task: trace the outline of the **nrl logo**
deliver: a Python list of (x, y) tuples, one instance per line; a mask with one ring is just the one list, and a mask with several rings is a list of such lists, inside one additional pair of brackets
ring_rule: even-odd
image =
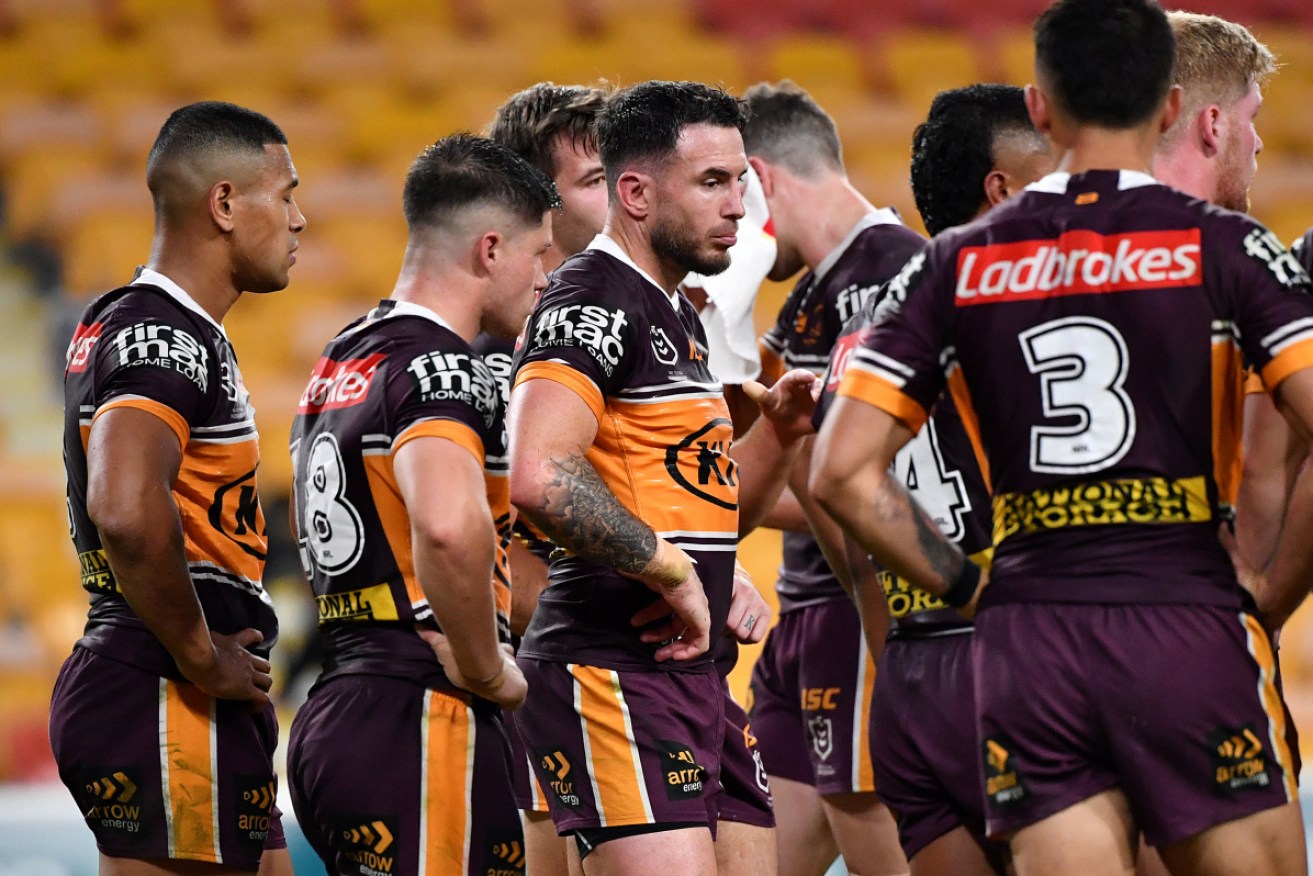
[(808, 731), (811, 738), (814, 751), (821, 760), (827, 760), (833, 751), (833, 739), (832, 724), (831, 719), (818, 715), (808, 721)]

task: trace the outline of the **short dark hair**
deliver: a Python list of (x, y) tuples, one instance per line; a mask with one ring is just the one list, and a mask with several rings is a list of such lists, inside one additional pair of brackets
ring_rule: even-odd
[(608, 187), (613, 194), (620, 174), (636, 161), (668, 159), (675, 151), (679, 135), (684, 127), (699, 124), (734, 128), (742, 132), (747, 117), (745, 104), (721, 88), (700, 83), (652, 80), (617, 91), (608, 101), (599, 118), (597, 127), (600, 158), (606, 173)]
[(268, 145), (287, 145), (287, 138), (277, 124), (259, 112), (221, 101), (206, 101), (189, 104), (173, 111), (162, 126), (149, 152), (147, 162), (147, 181), (154, 197), (159, 198), (157, 173), (162, 164), (208, 152), (219, 151), (237, 151), (260, 152)]
[(544, 81), (514, 94), (498, 108), (488, 130), (488, 137), (506, 146), (553, 178), (558, 170), (553, 147), (559, 135), (568, 138), (575, 148), (597, 152), (596, 122), (609, 93), (600, 87), (566, 86)]
[(1014, 86), (995, 84), (977, 84), (939, 93), (933, 100), (927, 119), (917, 127), (913, 135), (910, 174), (914, 198), (927, 230), (933, 236), (948, 228), (971, 221), (979, 211), (984, 198), (983, 181), (994, 168), (996, 143), (1001, 135), (1022, 132), (1037, 134), (1027, 112), (1023, 89)]
[(1158, 111), (1174, 81), (1175, 39), (1166, 14), (1154, 0), (1058, 0), (1035, 21), (1036, 75), (1053, 101), (1076, 122), (1114, 129), (1128, 129), (1148, 121)]
[(811, 176), (823, 165), (839, 172), (843, 171), (842, 149), (836, 126), (830, 115), (803, 89), (790, 80), (784, 80), (776, 84), (761, 82), (748, 89), (744, 96), (749, 112), (749, 118), (743, 133), (747, 154), (758, 156), (800, 174)]
[(543, 172), (505, 146), (487, 138), (467, 133), (458, 133), (441, 139), (427, 148), (415, 159), (405, 179), (403, 197), (404, 214), (410, 230), (444, 224), (454, 212), (471, 206), (485, 204), (503, 207), (528, 224), (539, 222), (546, 211), (560, 207), (560, 198), (555, 186)]

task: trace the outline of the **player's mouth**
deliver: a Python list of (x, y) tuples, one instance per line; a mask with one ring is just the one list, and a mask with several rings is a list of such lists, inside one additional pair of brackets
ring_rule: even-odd
[(713, 236), (713, 241), (722, 246), (728, 248), (734, 246), (737, 241), (737, 234), (732, 232), (727, 234), (722, 234)]

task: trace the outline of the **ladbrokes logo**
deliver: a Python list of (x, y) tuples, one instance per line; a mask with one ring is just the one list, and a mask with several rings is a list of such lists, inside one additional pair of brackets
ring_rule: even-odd
[(570, 304), (545, 312), (534, 326), (534, 347), (564, 346), (581, 348), (590, 353), (607, 376), (611, 375), (625, 353), (623, 337), (625, 327), (629, 324), (625, 310), (611, 310), (598, 305)]
[(268, 780), (261, 781), (260, 777), (239, 777), (240, 782), (239, 787), (243, 788), (241, 795), (241, 803), (237, 808), (237, 828), (243, 836), (262, 843), (266, 839), (271, 823), (273, 806), (276, 799), (276, 782)]
[(854, 354), (870, 334), (871, 329), (868, 327), (841, 337), (834, 348), (826, 374), (826, 380), (825, 391), (834, 393), (838, 388)]
[(730, 421), (723, 418), (715, 418), (675, 446), (667, 448), (665, 465), (672, 478), (682, 487), (697, 496), (717, 506), (732, 510), (737, 509), (737, 492), (736, 465), (726, 452), (733, 433)]
[(165, 368), (178, 372), (196, 385), (202, 393), (208, 389), (208, 352), (195, 337), (184, 331), (167, 325), (154, 323), (138, 323), (119, 332), (111, 343), (118, 354), (120, 366), (149, 366)]
[(1000, 806), (1015, 803), (1023, 799), (1026, 793), (1024, 785), (1012, 761), (1009, 747), (1002, 738), (986, 738), (982, 747), (985, 766), (986, 788), (987, 795), (994, 804)]
[(84, 784), (83, 789), (85, 793), (84, 817), (92, 828), (133, 834), (142, 832), (141, 803), (138, 794), (137, 781), (125, 770), (105, 770), (94, 773)]
[(702, 795), (707, 774), (705, 769), (700, 765), (691, 749), (685, 744), (670, 740), (658, 740), (657, 745), (660, 755), (661, 767), (664, 773), (666, 795), (672, 801), (695, 799)]
[(343, 856), (356, 865), (361, 876), (389, 876), (396, 872), (396, 824), (389, 820), (367, 820), (341, 831), (341, 838), (344, 849)]
[(100, 338), (103, 327), (102, 323), (97, 322), (90, 325), (79, 325), (66, 351), (66, 370), (71, 373), (80, 373), (86, 370), (95, 347)]
[(575, 780), (572, 767), (566, 755), (561, 750), (539, 749), (536, 752), (543, 779), (561, 804), (571, 809), (576, 809), (581, 805), (581, 801), (575, 790)]
[(310, 380), (299, 401), (297, 412), (303, 415), (317, 414), (325, 410), (344, 408), (363, 402), (366, 398), (378, 367), (386, 357), (380, 353), (365, 358), (337, 361), (324, 357), (319, 360), (312, 373)]
[(1243, 789), (1268, 787), (1271, 783), (1262, 741), (1251, 726), (1245, 725), (1238, 728), (1218, 730), (1208, 737), (1207, 742), (1213, 754), (1214, 778), (1214, 791), (1225, 797)]
[(457, 400), (472, 403), (482, 416), (486, 425), (491, 427), (496, 417), (501, 390), (493, 373), (481, 358), (464, 353), (445, 353), (433, 352), (413, 358), (406, 369), (423, 401)]
[(1073, 294), (1118, 292), (1132, 290), (1176, 288), (1200, 285), (1202, 278), (1202, 260), (1198, 228), (1172, 231), (1144, 232), (1106, 236), (1085, 230), (1067, 232), (1054, 240), (1033, 240), (962, 249), (958, 254), (955, 303), (960, 306), (1045, 298)]

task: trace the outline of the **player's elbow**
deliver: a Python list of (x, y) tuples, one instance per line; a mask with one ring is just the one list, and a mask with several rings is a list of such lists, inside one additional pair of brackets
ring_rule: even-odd
[(513, 458), (510, 475), (510, 500), (513, 506), (535, 523), (539, 522), (548, 503), (548, 492), (547, 487), (551, 476), (550, 465), (547, 461), (531, 455)]
[(442, 512), (411, 519), (412, 538), (421, 543), (426, 550), (437, 552), (459, 552), (469, 545), (486, 542), (495, 543), (497, 535), (491, 513), (485, 501), (468, 500), (457, 501), (454, 505), (444, 502)]
[(158, 538), (164, 513), (168, 510), (149, 489), (131, 490), (120, 484), (113, 484), (92, 480), (88, 487), (86, 506), (87, 514), (105, 544), (127, 548), (148, 542), (153, 538)]

